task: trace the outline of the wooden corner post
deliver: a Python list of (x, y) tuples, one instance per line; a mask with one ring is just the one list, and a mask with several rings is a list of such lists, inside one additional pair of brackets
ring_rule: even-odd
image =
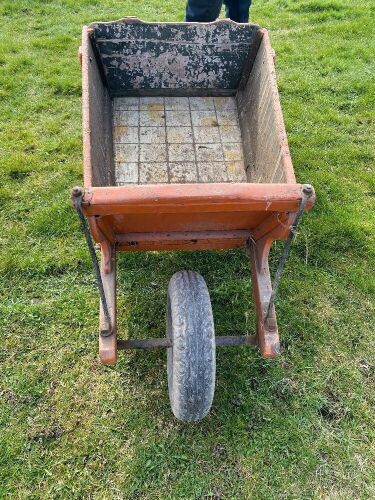
[(100, 302), (99, 338), (99, 356), (102, 363), (106, 365), (114, 365), (117, 360), (117, 342), (116, 319), (116, 253), (114, 245), (110, 245), (110, 253), (111, 265), (108, 269), (108, 265), (106, 252), (101, 251), (101, 274), (104, 291), (108, 307), (112, 328), (109, 335), (103, 335), (103, 332), (107, 332), (108, 327), (101, 301)]
[(257, 344), (263, 357), (270, 358), (274, 357), (279, 353), (280, 347), (276, 315), (274, 305), (271, 309), (267, 319), (267, 312), (272, 290), (272, 286), (269, 269), (269, 252), (274, 239), (266, 237), (256, 241), (249, 239), (248, 246), (251, 262), (252, 285), (256, 311), (256, 330)]

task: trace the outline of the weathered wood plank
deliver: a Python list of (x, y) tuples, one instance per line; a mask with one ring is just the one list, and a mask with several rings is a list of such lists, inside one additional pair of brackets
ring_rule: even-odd
[(87, 28), (84, 28), (82, 36), (82, 84), (83, 118), (83, 144), (85, 185), (96, 186), (102, 186), (114, 184), (114, 171), (112, 137), (112, 103), (107, 90), (103, 83), (93, 49), (89, 39), (89, 34)]
[(153, 51), (157, 54), (161, 54), (167, 51), (175, 51), (183, 55), (193, 55), (198, 51), (202, 51), (204, 54), (213, 56), (223, 51), (230, 51), (234, 49), (247, 53), (249, 48), (249, 44), (230, 43), (208, 44), (203, 45), (198, 43), (182, 43), (179, 41), (171, 40), (162, 42), (155, 40), (140, 39), (136, 41), (133, 40), (101, 39), (94, 40), (100, 49), (100, 53), (104, 56), (122, 55), (127, 56), (129, 51), (135, 52), (140, 50), (145, 51)]
[(163, 41), (174, 40), (184, 43), (189, 42), (199, 44), (237, 43), (235, 44), (248, 43), (250, 38), (255, 37), (256, 33), (260, 28), (257, 24), (238, 24), (229, 20), (221, 20), (211, 23), (172, 23), (144, 22), (136, 18), (125, 18), (117, 21), (102, 23), (93, 23), (89, 26), (95, 30), (95, 38), (100, 39), (116, 39), (133, 40), (146, 39)]
[(111, 92), (112, 97), (130, 97), (134, 96), (141, 97), (154, 97), (158, 96), (173, 97), (213, 97), (211, 96), (227, 97), (236, 95), (237, 89), (200, 88), (191, 89), (185, 88), (143, 89), (125, 89), (120, 88), (116, 89), (112, 89)]
[[(102, 58), (111, 93), (120, 90), (151, 88), (156, 89), (193, 89), (197, 88), (204, 89), (216, 88), (221, 89), (234, 89), (238, 87), (243, 64), (245, 60), (246, 53), (239, 53), (230, 58), (230, 53), (210, 57), (209, 63), (210, 69), (208, 70), (207, 58), (198, 53), (192, 57), (169, 54), (157, 56), (146, 54), (141, 57), (130, 54), (124, 58)], [(201, 69), (206, 67), (207, 71)], [(162, 72), (160, 68), (164, 68)]]
[(239, 91), (237, 95), (240, 122), (243, 140), (245, 165), (249, 182), (275, 183), (280, 182), (296, 182), (291, 161), (281, 110), (278, 93), (272, 51), (267, 32), (263, 29), (263, 37), (250, 75), (245, 88)]
[(98, 51), (111, 95), (129, 95), (128, 91), (136, 89), (187, 89), (191, 91), (195, 89), (236, 89), (244, 75), (244, 67), (248, 73), (253, 62), (248, 60), (255, 57), (255, 51), (250, 48), (259, 43), (258, 25), (237, 24), (227, 20), (211, 23), (147, 23), (134, 19), (125, 19), (111, 23), (97, 23), (90, 25), (92, 41)]

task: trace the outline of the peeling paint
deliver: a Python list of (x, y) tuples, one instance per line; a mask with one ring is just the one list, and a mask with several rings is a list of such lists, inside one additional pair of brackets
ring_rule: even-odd
[(238, 87), (251, 48), (255, 41), (259, 27), (255, 25), (239, 25), (228, 20), (205, 24), (185, 23), (146, 23), (133, 19), (124, 20), (112, 23), (99, 23), (92, 25), (92, 38), (99, 52), (110, 90), (117, 94), (122, 90), (139, 89), (234, 89)]

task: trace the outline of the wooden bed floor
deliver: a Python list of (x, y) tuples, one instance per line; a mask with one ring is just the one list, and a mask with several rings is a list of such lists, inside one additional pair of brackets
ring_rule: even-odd
[(113, 99), (113, 129), (116, 185), (135, 184), (217, 182), (247, 182), (243, 158), (243, 150), (235, 97), (120, 97)]

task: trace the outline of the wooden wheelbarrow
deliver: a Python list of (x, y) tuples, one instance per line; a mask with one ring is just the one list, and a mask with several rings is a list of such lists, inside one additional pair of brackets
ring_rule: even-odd
[[(239, 24), (226, 20), (209, 23), (145, 23), (132, 17), (115, 22), (97, 23), (84, 27), (80, 54), (83, 76), (84, 188), (73, 188), (73, 202), (80, 216), (96, 271), (101, 300), (99, 347), (100, 359), (105, 364), (115, 364), (119, 349), (167, 347), (169, 395), (175, 417), (185, 420), (198, 420), (207, 414), (211, 406), (215, 384), (215, 345), (257, 345), (263, 357), (273, 357), (279, 352), (279, 338), (274, 305), (276, 290), (292, 238), (303, 212), (313, 205), (315, 197), (312, 187), (296, 183), (289, 151), (276, 84), (273, 53), (267, 31), (253, 24)], [(215, 337), (211, 306), (207, 287), (202, 277), (192, 271), (182, 271), (175, 274), (169, 283), (167, 305), (167, 336), (163, 339), (135, 340), (118, 340), (116, 328), (116, 251), (143, 251), (247, 248), (251, 257), (251, 270), (257, 322), (255, 335)], [(269, 251), (274, 240), (287, 240), (272, 288), (268, 262)], [(102, 252), (99, 269), (90, 233)]]

